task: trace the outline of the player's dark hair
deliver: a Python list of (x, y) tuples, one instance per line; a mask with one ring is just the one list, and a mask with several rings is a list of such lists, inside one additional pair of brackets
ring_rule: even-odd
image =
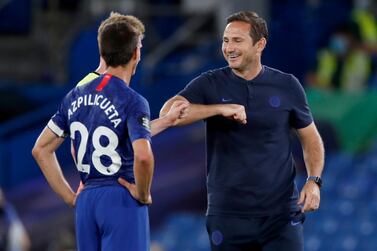
[(227, 19), (227, 24), (237, 21), (244, 22), (250, 24), (250, 35), (253, 40), (254, 44), (260, 40), (262, 38), (268, 39), (268, 30), (266, 22), (263, 18), (259, 17), (257, 13), (252, 11), (241, 11), (230, 15)]
[(125, 65), (130, 61), (134, 52), (137, 47), (139, 39), (139, 32), (127, 22), (123, 21), (119, 21), (121, 22), (111, 23), (104, 26), (98, 35), (98, 41), (99, 45), (100, 53), (103, 58), (108, 66), (115, 67)]

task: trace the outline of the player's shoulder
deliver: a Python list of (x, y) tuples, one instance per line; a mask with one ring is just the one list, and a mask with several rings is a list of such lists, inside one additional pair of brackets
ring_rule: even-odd
[(95, 72), (90, 72), (90, 73), (86, 75), (83, 79), (78, 82), (76, 86), (79, 87), (77, 86), (82, 86), (87, 84), (91, 82), (95, 79), (99, 77), (100, 75), (99, 73)]
[(130, 88), (132, 94), (135, 100), (136, 100), (141, 103), (148, 104), (148, 102), (146, 98), (139, 93), (134, 90)]
[(130, 102), (131, 103), (135, 105), (149, 105), (147, 99), (139, 93), (130, 87), (125, 85), (123, 85), (119, 87), (122, 89), (121, 92), (124, 96), (125, 95)]

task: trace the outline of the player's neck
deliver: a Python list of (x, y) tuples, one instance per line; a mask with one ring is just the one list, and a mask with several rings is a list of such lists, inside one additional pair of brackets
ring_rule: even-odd
[(126, 67), (119, 66), (114, 68), (112, 67), (108, 67), (105, 73), (106, 74), (110, 74), (117, 77), (121, 79), (125, 82), (127, 86), (129, 86), (132, 74), (132, 70), (131, 67), (125, 66)]
[(256, 62), (249, 67), (243, 70), (233, 69), (232, 70), (236, 75), (244, 79), (249, 81), (253, 79), (259, 74), (262, 69), (262, 66), (261, 61), (257, 61), (259, 62)]
[(100, 57), (100, 63), (96, 70), (94, 71), (97, 72), (99, 74), (104, 74), (106, 71), (106, 64), (102, 57)]

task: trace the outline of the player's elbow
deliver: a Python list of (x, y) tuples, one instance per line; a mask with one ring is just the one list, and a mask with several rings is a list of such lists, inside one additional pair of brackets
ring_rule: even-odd
[(135, 162), (136, 162), (141, 166), (149, 166), (153, 165), (154, 160), (152, 152), (148, 151), (141, 151), (139, 152), (135, 152), (134, 155)]
[(50, 151), (44, 146), (37, 143), (36, 143), (31, 152), (33, 157), (38, 163), (43, 159), (50, 154)]
[(133, 142), (134, 157), (134, 161), (137, 168), (138, 166), (145, 167), (149, 167), (151, 166), (153, 168), (154, 159), (152, 150), (149, 141), (145, 139), (140, 139)]
[(38, 159), (42, 156), (43, 149), (44, 148), (40, 147), (37, 143), (32, 149), (31, 153), (33, 157), (33, 158), (37, 160)]

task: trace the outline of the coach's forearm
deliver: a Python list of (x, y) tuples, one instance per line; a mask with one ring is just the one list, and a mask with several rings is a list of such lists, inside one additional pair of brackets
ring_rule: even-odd
[(306, 133), (304, 132), (299, 133), (303, 150), (304, 160), (306, 165), (307, 171), (308, 176), (321, 176), (324, 166), (324, 148), (322, 140), (314, 124), (314, 123), (308, 127)]
[[(221, 115), (222, 111), (222, 104), (207, 105), (197, 104), (192, 104), (190, 103), (187, 114), (184, 118), (177, 120), (179, 121), (175, 124), (179, 126), (190, 124), (195, 122), (201, 120), (217, 115)], [(160, 112), (160, 118), (166, 115), (174, 101), (180, 99), (170, 99), (170, 100), (166, 102)]]
[(220, 115), (222, 114), (222, 104), (207, 105), (197, 104), (190, 104), (188, 110), (187, 116), (184, 118), (179, 120), (177, 124), (179, 126), (190, 124), (200, 120), (206, 119), (213, 116)]
[(304, 160), (306, 165), (307, 171), (308, 176), (321, 176), (324, 166), (324, 150), (323, 145), (321, 140), (319, 139), (320, 140), (312, 141), (309, 145), (303, 146), (303, 150)]
[(69, 205), (73, 206), (75, 199), (76, 195), (72, 190), (70, 186), (64, 177), (62, 173), (56, 157), (55, 153), (46, 151), (36, 148), (34, 148), (32, 153), (41, 170), (52, 189)]

